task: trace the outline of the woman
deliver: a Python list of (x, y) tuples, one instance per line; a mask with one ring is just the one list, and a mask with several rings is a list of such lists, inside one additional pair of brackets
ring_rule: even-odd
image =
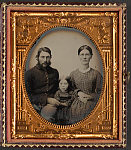
[(74, 90), (77, 94), (78, 96), (73, 102), (70, 108), (70, 120), (69, 122), (70, 124), (75, 123), (85, 118), (91, 111), (95, 106), (97, 102), (101, 91), (102, 83), (102, 77), (100, 73), (92, 68), (90, 68), (89, 64), (93, 54), (92, 51), (92, 50), (89, 46), (85, 45), (82, 45), (78, 50), (78, 56), (80, 61), (81, 67), (72, 72), (71, 71), (70, 77)]

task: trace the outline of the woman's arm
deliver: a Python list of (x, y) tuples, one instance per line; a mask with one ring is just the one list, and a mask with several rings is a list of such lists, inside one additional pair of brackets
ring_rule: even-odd
[(96, 74), (96, 87), (95, 92), (90, 94), (91, 98), (95, 100), (99, 98), (101, 91), (102, 87), (102, 83), (103, 79), (101, 74), (97, 71)]
[(102, 87), (103, 79), (102, 75), (98, 72), (97, 74), (96, 81), (96, 93), (98, 94), (102, 93), (101, 92)]
[(69, 77), (71, 82), (71, 88), (73, 92), (74, 90), (75, 95), (77, 95), (78, 97), (78, 92), (82, 91), (81, 90), (77, 88), (75, 82), (74, 77), (74, 73), (72, 71)]

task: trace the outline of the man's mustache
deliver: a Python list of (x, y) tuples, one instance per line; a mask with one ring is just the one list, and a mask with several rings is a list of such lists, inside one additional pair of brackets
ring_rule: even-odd
[(51, 65), (51, 64), (50, 60), (49, 62), (46, 61), (40, 64), (39, 60), (38, 63), (40, 65)]
[(50, 64), (48, 62), (44, 62), (41, 64)]

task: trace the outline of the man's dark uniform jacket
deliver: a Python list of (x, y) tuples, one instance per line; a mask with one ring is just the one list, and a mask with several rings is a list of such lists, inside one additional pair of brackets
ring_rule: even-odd
[(39, 68), (41, 67), (37, 64), (36, 66), (31, 69), (27, 71), (26, 70), (25, 76), (25, 80), (26, 90), (30, 100), (32, 104), (40, 105), (45, 106), (47, 103), (47, 97), (54, 97), (55, 92), (58, 90), (58, 84), (59, 74), (57, 70), (49, 66), (45, 68)]

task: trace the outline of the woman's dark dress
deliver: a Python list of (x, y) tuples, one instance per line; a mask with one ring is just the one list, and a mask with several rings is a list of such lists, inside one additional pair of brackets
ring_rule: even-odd
[(78, 97), (76, 97), (72, 104), (70, 108), (70, 116), (69, 123), (72, 124), (77, 122), (83, 119), (88, 116), (88, 114), (92, 111), (96, 104), (100, 95), (102, 86), (102, 77), (100, 73), (98, 71), (91, 68), (90, 69), (88, 72), (84, 73), (80, 72), (79, 69), (76, 70), (71, 73), (70, 76), (72, 84), (73, 87), (76, 92), (81, 91), (85, 93), (86, 94), (90, 95), (92, 98), (86, 101), (88, 102), (84, 103), (78, 99), (80, 98)]

